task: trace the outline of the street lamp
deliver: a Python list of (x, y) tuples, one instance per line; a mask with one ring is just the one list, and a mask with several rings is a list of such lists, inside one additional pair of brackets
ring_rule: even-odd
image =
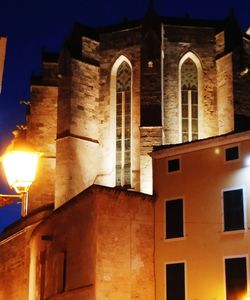
[(5, 152), (1, 158), (2, 163), (9, 186), (14, 189), (17, 194), (15, 195), (0, 195), (0, 196), (4, 201), (8, 202), (8, 199), (15, 198), (21, 198), (22, 202), (22, 216), (26, 216), (28, 211), (28, 191), (31, 185), (35, 179), (36, 171), (39, 157), (41, 156), (41, 152), (35, 152), (30, 144), (26, 140), (26, 128), (20, 127), (13, 132), (14, 138), (11, 143), (7, 148)]

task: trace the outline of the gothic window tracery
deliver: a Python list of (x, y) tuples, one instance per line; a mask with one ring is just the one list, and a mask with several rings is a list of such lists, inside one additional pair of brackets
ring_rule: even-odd
[(116, 186), (130, 187), (131, 185), (131, 69), (127, 62), (122, 62), (117, 71), (116, 82)]
[(182, 127), (182, 142), (192, 141), (198, 139), (198, 75), (197, 68), (194, 62), (188, 57), (184, 62), (181, 67), (181, 115), (182, 121), (181, 125)]

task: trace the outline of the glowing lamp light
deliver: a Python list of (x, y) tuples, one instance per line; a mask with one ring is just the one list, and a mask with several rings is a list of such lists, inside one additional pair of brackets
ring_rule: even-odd
[[(41, 156), (41, 152), (35, 152), (30, 144), (26, 140), (26, 128), (20, 127), (15, 131), (13, 132), (14, 138), (4, 154), (1, 158), (2, 163), (3, 167), (9, 186), (15, 190), (15, 191), (22, 200), (22, 215), (25, 216), (27, 215), (28, 207), (28, 191), (31, 185), (35, 179), (38, 162), (39, 157)], [(14, 196), (12, 195), (6, 195), (9, 196)]]
[(36, 172), (38, 161), (40, 154), (38, 153), (32, 152), (14, 151), (10, 151), (3, 155), (2, 160), (3, 165), (7, 180), (10, 187), (14, 189), (18, 193), (27, 192), (29, 188), (35, 179)]
[(248, 295), (243, 299), (246, 300), (250, 300), (250, 295)]

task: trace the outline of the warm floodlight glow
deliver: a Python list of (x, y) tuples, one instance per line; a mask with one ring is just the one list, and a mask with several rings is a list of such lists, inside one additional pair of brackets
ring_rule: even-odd
[(218, 147), (214, 149), (214, 153), (218, 155), (220, 154), (220, 147), (219, 149)]
[(242, 300), (250, 300), (250, 295), (249, 295), (247, 296)]
[(30, 186), (35, 179), (36, 171), (39, 156), (39, 153), (33, 152), (12, 151), (7, 153), (2, 157), (2, 161), (7, 180), (9, 185), (18, 193), (27, 192)]
[[(7, 148), (5, 153), (1, 158), (1, 160), (9, 186), (17, 192), (17, 196), (22, 199), (22, 216), (26, 216), (28, 212), (28, 191), (35, 178), (38, 160), (42, 153), (33, 151), (33, 147), (26, 139), (26, 126), (18, 126), (18, 130), (13, 131), (14, 137), (11, 143)], [(9, 195), (1, 195), (2, 199), (7, 197), (8, 200)], [(13, 195), (10, 196), (13, 198)]]
[[(250, 166), (250, 155), (248, 155), (245, 159), (245, 164), (246, 166)], [(250, 298), (248, 299), (250, 300)]]

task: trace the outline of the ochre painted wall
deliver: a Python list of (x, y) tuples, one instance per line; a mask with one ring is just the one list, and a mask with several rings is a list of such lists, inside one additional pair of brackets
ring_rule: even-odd
[[(225, 138), (217, 138), (218, 143), (212, 141), (196, 142), (209, 145), (201, 150), (195, 150), (195, 145), (178, 146), (168, 155), (168, 149), (164, 150), (154, 161), (154, 191), (157, 196), (155, 208), (155, 252), (156, 294), (157, 300), (164, 300), (166, 288), (165, 264), (173, 262), (185, 262), (186, 272), (186, 293), (187, 299), (200, 299), (204, 300), (219, 299), (225, 299), (224, 256), (250, 255), (250, 233), (247, 226), (245, 231), (225, 233), (223, 227), (223, 204), (222, 193), (224, 189), (237, 188), (243, 188), (246, 207), (246, 219), (248, 224), (250, 219), (250, 184), (249, 180), (250, 168), (246, 163), (249, 158), (250, 142), (248, 132), (248, 139), (240, 142), (230, 142), (230, 136)], [(165, 239), (165, 201), (180, 198), (184, 200), (184, 237), (176, 239)], [(241, 159), (225, 163), (225, 147), (230, 147), (238, 144)], [(167, 159), (180, 158), (181, 171), (173, 173), (167, 173)], [(187, 146), (189, 150), (184, 151)]]

